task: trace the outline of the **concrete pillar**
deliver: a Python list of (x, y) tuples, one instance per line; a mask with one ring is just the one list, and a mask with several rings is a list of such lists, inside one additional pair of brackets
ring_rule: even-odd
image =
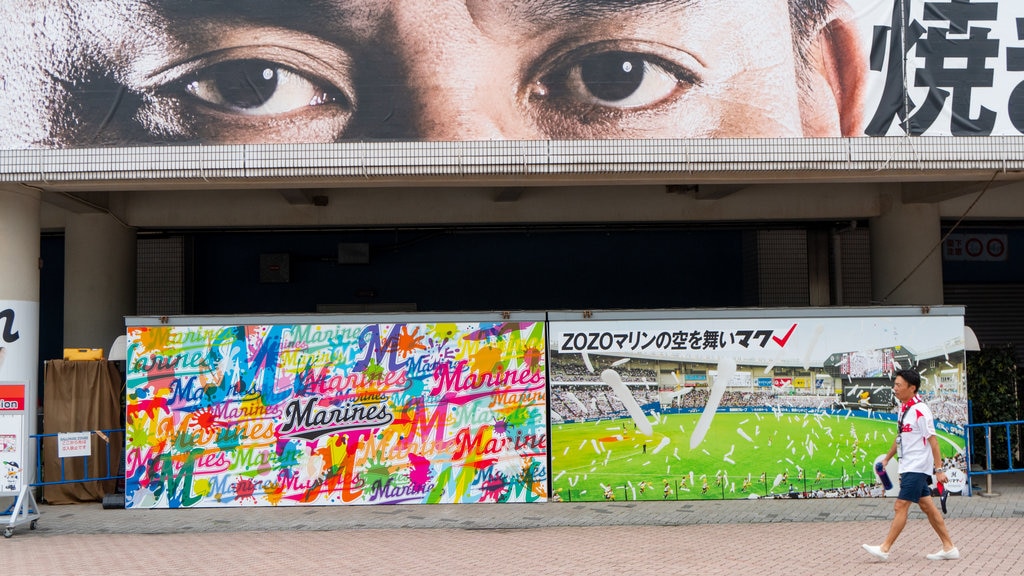
[(136, 300), (136, 230), (126, 226), (109, 214), (91, 213), (68, 216), (65, 230), (64, 346), (75, 348), (100, 348), (107, 350), (118, 336), (125, 333), (124, 317), (135, 314)]
[(15, 389), (24, 388), (23, 411), (6, 410), (0, 413), (16, 414), (20, 412), (22, 417), (21, 468), (24, 474), (21, 484), (26, 485), (35, 480), (35, 444), (28, 437), (37, 433), (39, 356), (39, 268), (40, 246), (40, 191), (21, 186), (0, 187), (0, 384), (13, 384)]
[(880, 197), (880, 215), (870, 221), (872, 270), (872, 297), (875, 302), (886, 305), (943, 305), (943, 286), (941, 252), (941, 220), (937, 204), (922, 203), (903, 204), (898, 184), (886, 186)]

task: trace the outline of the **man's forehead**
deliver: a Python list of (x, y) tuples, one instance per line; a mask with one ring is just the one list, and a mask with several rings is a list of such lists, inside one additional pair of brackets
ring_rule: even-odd
[[(298, 17), (313, 18), (319, 12), (344, 13), (350, 11), (363, 11), (369, 8), (380, 15), (399, 10), (411, 0), (247, 0), (243, 3), (233, 0), (207, 0), (199, 4), (177, 0), (133, 0), (139, 5), (144, 5), (168, 14), (193, 15), (217, 15), (238, 14), (251, 15), (288, 13)], [(534, 17), (598, 17), (628, 11), (643, 11), (665, 9), (680, 9), (717, 0), (461, 0), (471, 13), (480, 14), (513, 13), (527, 18)], [(455, 6), (460, 2), (449, 2)]]
[(705, 2), (707, 0), (466, 0), (466, 5), (482, 9), (499, 10), (503, 9), (525, 14), (552, 15), (563, 17), (577, 17), (598, 16), (626, 11), (654, 10), (667, 8), (678, 9)]
[[(126, 7), (135, 6), (162, 17), (156, 20), (180, 31), (187, 31), (193, 22), (257, 23), (309, 32), (327, 37), (368, 38), (388, 28), (396, 20), (405, 20), (409, 17), (454, 23), (463, 17), (489, 35), (533, 35), (540, 32), (596, 24), (615, 29), (620, 26), (625, 30), (638, 25), (687, 29), (700, 31), (694, 39), (707, 38), (717, 30), (735, 30), (736, 20), (742, 18), (744, 28), (752, 17), (773, 21), (764, 26), (777, 27), (778, 16), (788, 14), (788, 0), (244, 0), (204, 0), (200, 2), (176, 0), (110, 0)], [(125, 14), (134, 14), (137, 10), (127, 10)]]
[(462, 0), (466, 10), (476, 25), (486, 30), (506, 29), (522, 31), (552, 29), (583, 21), (602, 21), (608, 23), (618, 22), (618, 18), (626, 17), (667, 22), (680, 17), (687, 11), (720, 0)]

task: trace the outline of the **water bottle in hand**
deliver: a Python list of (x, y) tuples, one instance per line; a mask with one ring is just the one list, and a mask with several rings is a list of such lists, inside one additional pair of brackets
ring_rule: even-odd
[(875, 463), (875, 471), (879, 478), (883, 486), (886, 491), (893, 489), (893, 484), (886, 470), (881, 461)]

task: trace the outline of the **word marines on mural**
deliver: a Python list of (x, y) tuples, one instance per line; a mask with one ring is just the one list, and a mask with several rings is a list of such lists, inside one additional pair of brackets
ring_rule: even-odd
[(389, 478), (383, 481), (379, 480), (374, 481), (369, 488), (369, 497), (366, 499), (370, 502), (381, 501), (393, 501), (400, 498), (409, 499), (418, 499), (423, 496), (427, 495), (435, 489), (435, 484), (431, 483), (414, 483), (406, 481), (405, 483), (400, 485), (394, 478)]
[(457, 459), (462, 459), (471, 453), (479, 456), (503, 454), (510, 448), (520, 454), (525, 450), (531, 455), (543, 455), (547, 447), (547, 436), (543, 432), (534, 434), (524, 433), (520, 431), (513, 437), (500, 434), (493, 434), (494, 428), (482, 426), (474, 436), (469, 429), (462, 429), (457, 432), (453, 442), (456, 447), (453, 457)]
[(287, 404), (284, 411), (285, 422), (278, 431), (281, 435), (303, 438), (309, 440), (344, 430), (381, 427), (390, 424), (394, 418), (386, 403), (368, 404), (358, 402), (347, 402), (337, 406), (329, 404), (323, 406), (324, 400), (318, 396), (305, 399), (295, 399)]
[(738, 330), (731, 332), (708, 330), (702, 331), (664, 331), (652, 334), (642, 330), (634, 330), (623, 332), (567, 332), (562, 334), (561, 351), (608, 350), (622, 349), (637, 350), (646, 350), (652, 348), (659, 350), (704, 350), (723, 349), (732, 345), (749, 348), (752, 344), (764, 349), (773, 341), (782, 348), (795, 328), (795, 323), (783, 336), (777, 336), (774, 330), (765, 329), (757, 330)]
[(431, 396), (437, 395), (441, 392), (452, 393), (467, 392), (485, 388), (499, 389), (532, 384), (537, 385), (543, 385), (545, 381), (545, 376), (543, 372), (538, 370), (532, 370), (528, 367), (516, 370), (506, 370), (502, 365), (497, 365), (493, 371), (480, 373), (470, 371), (468, 362), (464, 360), (457, 363), (454, 369), (450, 369), (448, 363), (443, 363), (437, 367), (434, 374), (436, 382), (434, 388), (429, 392)]

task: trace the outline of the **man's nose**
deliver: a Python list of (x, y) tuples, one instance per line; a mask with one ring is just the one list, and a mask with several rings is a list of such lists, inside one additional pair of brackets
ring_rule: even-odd
[[(363, 91), (353, 119), (343, 135), (345, 140), (358, 139), (386, 140), (393, 139), (433, 141), (532, 139), (541, 137), (531, 130), (516, 110), (514, 99), (510, 97), (504, 102), (500, 98), (458, 83), (423, 75), (412, 75), (400, 78), (393, 77), (387, 84), (379, 84), (380, 79), (375, 78), (363, 85)], [(406, 66), (395, 66), (400, 70)]]
[(517, 102), (518, 80), (515, 48), (484, 32), (467, 12), (464, 1), (436, 0), (428, 3), (405, 2), (397, 3), (393, 13), (394, 38), (392, 46), (401, 69), (404, 102), (395, 102), (395, 107), (403, 107), (409, 138), (427, 140), (469, 140), (524, 139), (537, 137)]
[(521, 127), (506, 117), (500, 109), (505, 103), (492, 101), (487, 107), (488, 97), (470, 91), (460, 94), (455, 94), (459, 87), (438, 83), (420, 84), (411, 103), (411, 124), (414, 138), (431, 141), (462, 140), (487, 140), (520, 139), (527, 137), (521, 133)]

